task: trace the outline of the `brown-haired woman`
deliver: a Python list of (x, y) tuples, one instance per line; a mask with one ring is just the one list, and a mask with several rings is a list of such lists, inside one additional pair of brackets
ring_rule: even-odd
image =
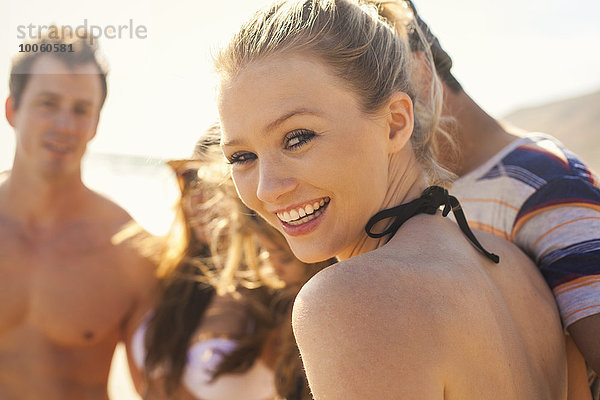
[(197, 143), (194, 159), (169, 162), (177, 175), (182, 193), (177, 228), (172, 230), (167, 252), (162, 255), (162, 293), (152, 313), (133, 338), (133, 357), (138, 369), (144, 371), (145, 383), (138, 379), (138, 386), (145, 399), (179, 399), (228, 400), (245, 399), (268, 400), (277, 398), (300, 399), (310, 398), (291, 329), (291, 304), (302, 283), (328, 263), (306, 264), (296, 259), (280, 234), (244, 206), (239, 200), (227, 173), (219, 146), (219, 134), (214, 135), (217, 126)]

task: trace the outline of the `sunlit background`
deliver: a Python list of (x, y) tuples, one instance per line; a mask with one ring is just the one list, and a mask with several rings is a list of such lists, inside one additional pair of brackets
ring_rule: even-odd
[[(91, 146), (92, 152), (130, 154), (158, 157), (183, 157), (189, 154), (195, 140), (207, 124), (215, 119), (214, 82), (209, 51), (226, 39), (246, 16), (266, 0), (195, 1), (190, 0), (142, 1), (105, 0), (91, 3), (72, 0), (47, 1), (37, 0), (2, 0), (3, 5), (0, 17), (0, 85), (0, 97), (7, 98), (9, 61), (18, 49), (17, 26), (56, 24), (75, 26), (84, 24), (100, 26), (133, 24), (147, 28), (147, 37), (143, 39), (125, 37), (101, 40), (101, 47), (110, 66), (109, 95), (103, 111), (98, 134)], [(443, 45), (454, 58), (454, 72), (470, 95), (494, 115), (501, 116), (520, 107), (590, 92), (600, 88), (600, 3), (596, 0), (507, 0), (503, 1), (467, 0), (415, 0), (420, 13), (440, 38)], [(0, 126), (0, 170), (11, 165), (14, 146), (13, 132), (3, 117)]]
[[(108, 98), (103, 110), (97, 136), (92, 143), (84, 165), (84, 178), (88, 184), (119, 202), (151, 230), (162, 232), (168, 226), (170, 215), (168, 210), (175, 197), (174, 185), (162, 160), (189, 156), (195, 141), (216, 117), (214, 102), (215, 77), (212, 72), (210, 52), (226, 40), (245, 17), (266, 0), (240, 0), (218, 1), (176, 0), (164, 1), (132, 0), (106, 0), (90, 3), (79, 0), (2, 0), (0, 21), (0, 98), (7, 98), (10, 58), (19, 50), (18, 26), (60, 24), (75, 27), (85, 24), (101, 27), (123, 25), (144, 26), (147, 38), (131, 38), (126, 30), (124, 37), (101, 40), (101, 48), (110, 67)], [(415, 0), (418, 9), (454, 60), (454, 73), (470, 95), (494, 116), (500, 117), (520, 108), (585, 94), (600, 89), (600, 3), (596, 0), (503, 0)], [(14, 133), (3, 117), (0, 126), (0, 171), (11, 167), (14, 148)], [(128, 398), (126, 383), (117, 379), (113, 385), (113, 397), (121, 399)], [(122, 363), (117, 365), (117, 377), (125, 375)]]

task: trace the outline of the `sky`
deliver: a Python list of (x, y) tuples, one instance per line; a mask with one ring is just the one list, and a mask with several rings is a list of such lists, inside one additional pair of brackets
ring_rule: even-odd
[[(78, 0), (0, 0), (3, 12), (0, 16), (0, 95), (3, 100), (8, 96), (8, 77), (11, 57), (18, 51), (19, 35), (31, 26), (34, 34), (39, 26), (54, 23), (75, 27), (86, 24), (103, 30), (109, 26), (128, 25), (138, 30), (139, 36), (129, 34), (130, 28), (123, 30), (121, 37), (99, 39), (101, 48), (110, 68), (108, 97), (103, 109), (97, 135), (90, 145), (91, 152), (129, 154), (163, 158), (188, 157), (196, 140), (217, 116), (214, 103), (216, 78), (212, 71), (211, 54), (228, 39), (250, 14), (268, 0), (199, 1), (195, 0), (106, 0), (89, 3)], [(600, 89), (600, 2), (595, 0), (516, 0), (414, 0), (419, 12), (454, 59), (454, 73), (468, 93), (492, 115), (501, 116), (519, 108), (575, 96)], [(14, 133), (4, 118), (0, 118), (0, 170), (10, 168), (14, 147)]]

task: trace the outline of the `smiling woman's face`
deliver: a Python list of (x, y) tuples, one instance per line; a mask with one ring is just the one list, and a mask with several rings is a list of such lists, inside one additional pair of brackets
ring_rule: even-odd
[(304, 262), (316, 262), (350, 251), (364, 235), (364, 227), (368, 219), (380, 209), (387, 191), (389, 154), (388, 144), (389, 128), (387, 114), (376, 116), (365, 114), (347, 83), (334, 76), (326, 65), (315, 58), (296, 55), (270, 57), (250, 64), (231, 80), (222, 83), (219, 100), (219, 108), (223, 133), (222, 140), (224, 154), (231, 163), (234, 182), (243, 202), (283, 233), (295, 254)]

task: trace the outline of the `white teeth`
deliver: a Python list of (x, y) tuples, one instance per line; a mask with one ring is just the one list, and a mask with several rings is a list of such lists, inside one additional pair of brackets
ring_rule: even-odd
[(290, 221), (286, 221), (286, 223), (290, 225), (295, 226), (301, 225), (308, 222), (322, 214), (323, 210), (322, 209), (320, 210), (315, 210), (313, 214), (307, 215), (304, 217), (297, 220)]
[(297, 209), (277, 213), (278, 218), (283, 221), (289, 224), (294, 225), (298, 225), (309, 221), (321, 214), (317, 212), (324, 205), (330, 201), (321, 199), (320, 201), (316, 201), (312, 204), (313, 205), (309, 204), (304, 207), (301, 207)]

